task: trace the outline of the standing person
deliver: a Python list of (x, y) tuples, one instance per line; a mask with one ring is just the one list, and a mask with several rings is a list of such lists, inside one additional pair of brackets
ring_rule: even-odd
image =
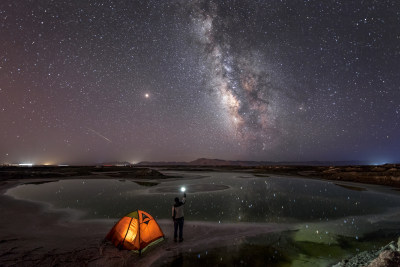
[(174, 222), (174, 241), (177, 242), (177, 232), (179, 227), (179, 242), (183, 242), (183, 235), (184, 215), (184, 206), (186, 198), (186, 193), (184, 193), (181, 202), (177, 196), (175, 199), (175, 203), (172, 207), (172, 218)]

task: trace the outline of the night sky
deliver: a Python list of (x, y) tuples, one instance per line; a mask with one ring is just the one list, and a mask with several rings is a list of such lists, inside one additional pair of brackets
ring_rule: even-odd
[(201, 157), (244, 160), (291, 161), (326, 160), (368, 160), (372, 163), (400, 162), (400, 0), (358, 1), (148, 1), (45, 1), (1, 0), (0, 5), (0, 163), (97, 163), (111, 161), (189, 161)]

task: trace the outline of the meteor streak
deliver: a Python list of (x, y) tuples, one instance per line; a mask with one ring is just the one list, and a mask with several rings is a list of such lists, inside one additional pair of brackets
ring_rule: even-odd
[(102, 138), (111, 143), (111, 140), (106, 137), (98, 132), (88, 127), (86, 127), (86, 128), (98, 136)]

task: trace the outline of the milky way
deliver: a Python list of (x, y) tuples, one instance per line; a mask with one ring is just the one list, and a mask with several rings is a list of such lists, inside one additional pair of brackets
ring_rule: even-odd
[(250, 160), (293, 161), (318, 160), (367, 160), (374, 163), (400, 161), (400, 74), (400, 2), (396, 1), (167, 1), (138, 1), (120, 2), (92, 0), (88, 1), (17, 1), (5, 0), (0, 2), (0, 162), (9, 163), (28, 162), (45, 163), (91, 163), (111, 161), (170, 160), (191, 160), (201, 157)]
[(259, 51), (255, 50), (244, 41), (228, 35), (232, 18), (229, 13), (222, 17), (218, 17), (218, 6), (213, 2), (203, 2), (191, 3), (190, 8), (195, 11), (191, 14), (194, 31), (194, 36), (200, 44), (204, 52), (205, 75), (209, 77), (208, 86), (217, 97), (227, 114), (228, 125), (236, 134), (239, 141), (243, 142), (245, 146), (255, 150), (260, 149), (265, 150), (271, 147), (278, 137), (279, 131), (275, 122), (279, 107), (279, 88), (272, 78), (272, 72), (265, 63), (266, 56)]

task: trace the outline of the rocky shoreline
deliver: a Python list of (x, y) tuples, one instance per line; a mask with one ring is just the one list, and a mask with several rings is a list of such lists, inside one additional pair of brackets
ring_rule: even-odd
[(385, 164), (380, 166), (370, 165), (338, 166), (262, 166), (255, 168), (255, 172), (261, 174), (261, 173), (270, 174), (282, 174), (297, 175), (309, 178), (323, 179), (325, 180), (342, 181), (372, 184), (390, 186), (400, 188), (400, 164)]
[(114, 179), (119, 178), (123, 179), (127, 178), (136, 179), (162, 179), (173, 178), (173, 177), (165, 175), (153, 169), (141, 167), (139, 168), (120, 166), (101, 167), (91, 166), (70, 166), (64, 167), (46, 166), (24, 167), (4, 166), (0, 168), (0, 173), (1, 181), (7, 181), (23, 179), (43, 179), (49, 178), (72, 179), (78, 179), (82, 177), (97, 178), (101, 176)]
[(345, 259), (338, 263), (332, 266), (335, 267), (356, 267), (360, 266), (375, 267), (396, 267), (400, 266), (400, 236), (397, 242), (397, 245), (395, 241), (390, 242), (390, 243), (378, 250), (370, 251), (365, 251), (360, 253), (349, 259)]

